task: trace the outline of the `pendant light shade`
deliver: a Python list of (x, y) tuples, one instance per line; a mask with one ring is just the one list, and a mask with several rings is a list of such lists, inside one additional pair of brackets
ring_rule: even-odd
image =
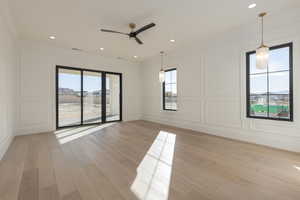
[(262, 70), (262, 69), (266, 69), (268, 67), (269, 55), (269, 47), (268, 47), (264, 45), (260, 46), (256, 51), (256, 68)]
[(159, 73), (159, 80), (162, 84), (165, 80), (165, 72), (162, 70), (160, 70)]
[(258, 16), (261, 18), (261, 30), (262, 38), (261, 45), (256, 51), (256, 68), (262, 70), (262, 69), (266, 69), (268, 67), (269, 57), (269, 47), (265, 45), (264, 44), (264, 23), (263, 18), (266, 14), (267, 13), (262, 13)]
[(161, 56), (161, 68), (159, 72), (159, 80), (162, 84), (165, 80), (165, 73), (163, 67), (163, 60), (164, 52), (162, 51), (160, 52)]

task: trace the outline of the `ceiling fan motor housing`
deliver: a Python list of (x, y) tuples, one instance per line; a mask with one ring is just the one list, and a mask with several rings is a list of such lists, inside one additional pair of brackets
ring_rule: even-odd
[(132, 23), (130, 23), (129, 26), (132, 30), (133, 32), (133, 28), (134, 30), (136, 28), (136, 24)]

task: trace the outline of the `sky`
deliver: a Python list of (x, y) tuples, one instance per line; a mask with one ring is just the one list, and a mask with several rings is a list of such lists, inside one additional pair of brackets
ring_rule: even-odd
[[(74, 74), (60, 73), (59, 76), (59, 87), (62, 88), (69, 88), (74, 90), (75, 91), (80, 91), (81, 89), (81, 81), (80, 74)], [(90, 92), (98, 90), (101, 90), (101, 80), (102, 80), (100, 76), (94, 76), (84, 75), (83, 78), (83, 90), (86, 91)], [(109, 88), (109, 81), (107, 81), (107, 88)]]
[(173, 83), (176, 83), (177, 81), (177, 70), (173, 70), (173, 71), (166, 72), (165, 75), (165, 84), (166, 92), (172, 92), (175, 96), (177, 93), (177, 85)]

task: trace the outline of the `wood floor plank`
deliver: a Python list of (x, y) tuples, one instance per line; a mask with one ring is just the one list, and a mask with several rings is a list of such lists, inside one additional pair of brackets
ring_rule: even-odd
[(39, 137), (40, 143), (38, 147), (37, 164), (39, 172), (39, 187), (41, 190), (45, 188), (53, 188), (54, 185), (56, 185), (53, 163), (51, 152), (51, 149), (49, 148), (49, 144), (48, 140), (49, 134), (40, 134)]
[(78, 191), (74, 191), (76, 192), (73, 192), (69, 194), (63, 196), (62, 199), (63, 200), (82, 200), (79, 192)]
[(39, 199), (38, 182), (38, 169), (36, 168), (32, 168), (34, 169), (26, 170), (23, 173), (21, 184), (20, 187), (18, 200), (37, 200)]
[(17, 200), (18, 198), (19, 190), (23, 174), (25, 160), (27, 155), (28, 148), (28, 144), (24, 138), (25, 137), (18, 137), (13, 140), (13, 141), (9, 149), (0, 163), (0, 199), (3, 200)]
[(107, 154), (104, 150), (91, 141), (85, 141), (86, 146), (90, 147), (84, 150), (88, 152), (88, 155), (90, 158), (100, 171), (102, 171), (114, 186), (118, 188), (118, 190), (123, 197), (128, 200), (137, 200), (138, 198), (131, 192), (130, 187), (134, 179), (135, 178), (131, 176), (133, 175), (129, 175), (127, 170), (120, 165), (115, 159), (108, 155)]
[(61, 198), (71, 194), (77, 191), (73, 180), (72, 174), (69, 170), (69, 163), (68, 163), (62, 150), (60, 149), (53, 149), (51, 153), (52, 153), (53, 163), (54, 170), (55, 174), (56, 181), (59, 193), (59, 194)]
[(83, 168), (87, 165), (81, 161), (84, 159), (84, 154), (83, 157), (77, 156), (76, 153), (77, 151), (74, 150), (74, 145), (70, 144), (68, 144), (63, 147), (63, 150), (65, 154), (70, 165), (69, 166), (69, 171), (71, 172), (74, 182), (76, 188), (80, 195), (82, 200), (88, 200), (92, 199), (97, 200), (102, 200), (101, 196), (99, 195), (98, 194), (92, 184), (92, 182), (85, 173)]
[(58, 200), (60, 199), (57, 187), (57, 185), (53, 185), (51, 186), (50, 186), (42, 188), (39, 189), (39, 200)]

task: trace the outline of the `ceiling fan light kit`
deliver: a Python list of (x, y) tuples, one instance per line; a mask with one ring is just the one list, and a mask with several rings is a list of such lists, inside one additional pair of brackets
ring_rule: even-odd
[(129, 33), (127, 33), (116, 31), (105, 29), (101, 29), (102, 32), (115, 33), (129, 36), (129, 39), (134, 38), (138, 44), (142, 45), (143, 43), (137, 36), (141, 33), (155, 26), (155, 23), (151, 23), (147, 25), (146, 25), (139, 29), (135, 31), (133, 30), (137, 27), (136, 26), (134, 23), (131, 23), (130, 22), (129, 27), (131, 30), (131, 32)]

